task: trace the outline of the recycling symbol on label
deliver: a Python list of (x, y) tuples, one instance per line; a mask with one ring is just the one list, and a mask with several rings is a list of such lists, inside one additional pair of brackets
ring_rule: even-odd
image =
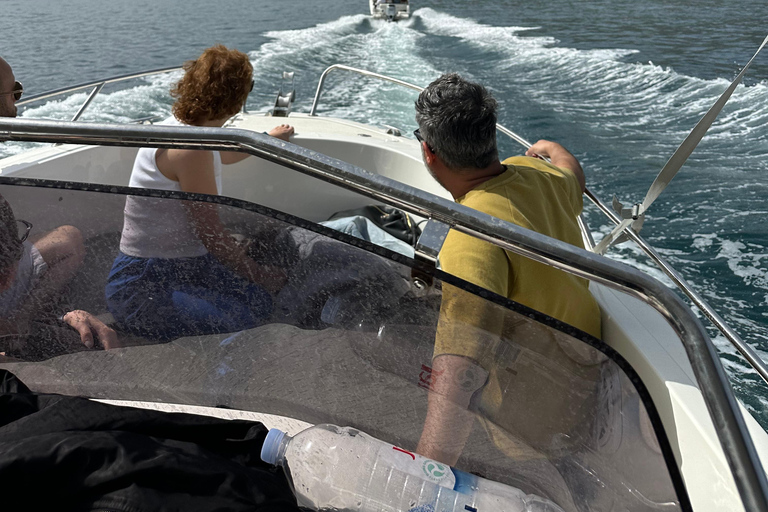
[(427, 477), (436, 482), (440, 481), (447, 473), (449, 467), (431, 460), (426, 460), (423, 464), (422, 468)]

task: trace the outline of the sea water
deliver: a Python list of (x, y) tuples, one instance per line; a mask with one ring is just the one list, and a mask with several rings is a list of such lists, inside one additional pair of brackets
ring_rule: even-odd
[[(524, 2), (520, 0), (412, 1), (413, 19), (395, 24), (369, 19), (367, 2), (291, 0), (277, 2), (137, 0), (126, 2), (90, 0), (2, 0), (0, 55), (10, 62), (28, 94), (146, 69), (177, 66), (216, 42), (248, 52), (254, 65), (256, 84), (247, 109), (260, 112), (271, 108), (283, 71), (296, 71), (296, 111), (308, 112), (319, 76), (327, 66), (338, 63), (364, 68), (424, 86), (445, 71), (456, 71), (489, 87), (500, 102), (499, 122), (532, 141), (542, 138), (557, 140), (573, 151), (584, 165), (589, 187), (606, 203), (615, 194), (625, 205), (639, 202), (670, 155), (752, 55), (768, 31), (768, 4), (761, 2), (628, 0)], [(710, 131), (673, 182), (650, 209), (642, 234), (765, 359), (768, 353), (768, 175), (768, 55), (761, 54)], [(413, 91), (355, 76), (339, 74), (330, 76), (318, 113), (413, 131)], [(122, 122), (170, 113), (169, 86), (179, 75), (147, 78), (104, 91), (84, 116), (83, 121)], [(714, 338), (737, 394), (764, 426), (768, 426), (768, 390), (721, 335)], [(81, 93), (68, 98), (36, 105), (22, 113), (26, 117), (69, 119), (86, 97)], [(612, 251), (613, 256), (667, 281), (637, 249), (627, 245)], [(610, 230), (609, 222), (589, 204), (585, 213), (597, 239)], [(501, 156), (520, 154), (521, 147), (501, 136)], [(0, 157), (22, 151), (28, 144), (0, 143)]]

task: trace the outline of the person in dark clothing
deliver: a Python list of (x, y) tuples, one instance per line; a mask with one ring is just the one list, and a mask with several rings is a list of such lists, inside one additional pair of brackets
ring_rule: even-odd
[(26, 385), (8, 371), (0, 369), (0, 491), (3, 497), (2, 509), (9, 512), (39, 510), (134, 512), (167, 512), (183, 510), (199, 512), (229, 511), (236, 512), (300, 512), (283, 470), (260, 461), (259, 453), (268, 429), (261, 423), (114, 406), (79, 397), (32, 393)]
[[(8, 202), (0, 195), (0, 339), (7, 342), (0, 342), (0, 352), (21, 348), (9, 345), (8, 340), (25, 340), (34, 330), (34, 323), (48, 316), (56, 319), (56, 314), (50, 307), (61, 290), (74, 276), (83, 261), (85, 252), (81, 232), (72, 226), (62, 226), (39, 237), (33, 242), (28, 239), (33, 226), (28, 222), (16, 218)], [(117, 345), (117, 336), (114, 331), (89, 312), (81, 310), (72, 310), (59, 317), (59, 321), (77, 331), (83, 344), (87, 347), (92, 347), (97, 339), (106, 349)]]

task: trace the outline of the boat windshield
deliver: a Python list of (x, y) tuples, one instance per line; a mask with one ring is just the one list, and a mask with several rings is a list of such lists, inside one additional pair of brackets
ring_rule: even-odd
[[(215, 407), (262, 413), (264, 421), (281, 417), (301, 425), (325, 423), (354, 427), (411, 452), (420, 447), (436, 453), (458, 453), (458, 468), (553, 501), (568, 512), (595, 510), (687, 510), (691, 507), (658, 415), (638, 375), (616, 352), (587, 334), (409, 258), (315, 224), (250, 203), (224, 198), (46, 181), (4, 179), (0, 189), (17, 219), (32, 225), (25, 247), (62, 226), (75, 226), (85, 248), (66, 285), (44, 289), (45, 274), (21, 293), (19, 306), (30, 314), (26, 320), (13, 311), (6, 311), (3, 326), (19, 321), (15, 334), (0, 336), (1, 368), (11, 372), (35, 392), (85, 396), (98, 399)], [(249, 257), (271, 278), (251, 275), (261, 286), (242, 278), (236, 259), (205, 242), (194, 216), (214, 216), (226, 231), (222, 247)], [(88, 348), (62, 315), (72, 311), (86, 312), (113, 328), (117, 339)], [(179, 219), (190, 229), (156, 230), (149, 241), (132, 238), (132, 221), (147, 215)], [(463, 313), (453, 316), (440, 311), (448, 297)], [(35, 251), (23, 253), (17, 269), (28, 264)]]

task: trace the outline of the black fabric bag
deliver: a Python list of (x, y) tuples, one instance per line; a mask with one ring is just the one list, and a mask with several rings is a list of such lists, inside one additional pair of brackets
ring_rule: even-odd
[(422, 231), (411, 216), (405, 212), (394, 207), (383, 205), (369, 205), (359, 208), (338, 212), (332, 215), (328, 220), (356, 216), (361, 216), (367, 218), (388, 233), (410, 245), (414, 246)]
[(238, 511), (291, 512), (300, 510), (282, 470), (260, 461), (260, 449), (268, 430), (260, 423), (112, 406), (77, 397), (33, 393), (10, 372), (0, 369), (0, 492), (3, 512), (36, 510), (136, 512), (153, 511)]

